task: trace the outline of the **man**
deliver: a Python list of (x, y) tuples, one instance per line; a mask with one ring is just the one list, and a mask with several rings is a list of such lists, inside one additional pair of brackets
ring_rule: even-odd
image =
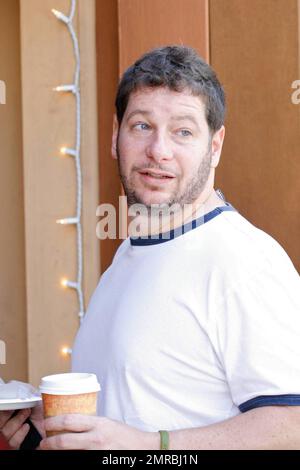
[[(251, 224), (214, 190), (215, 169), (219, 163), (224, 137), (224, 93), (215, 73), (190, 47), (172, 46), (151, 50), (126, 71), (119, 85), (116, 101), (117, 115), (114, 122), (112, 154), (117, 159), (121, 178), (130, 209), (140, 206), (147, 209), (141, 220), (141, 235), (129, 237), (120, 246), (109, 269), (103, 274), (90, 302), (86, 316), (75, 341), (72, 360), (72, 371), (96, 373), (102, 389), (99, 398), (99, 417), (67, 415), (45, 420), (46, 429), (65, 433), (41, 440), (40, 449), (157, 449), (166, 446), (162, 439), (169, 437), (169, 449), (294, 449), (300, 447), (300, 324), (299, 277), (288, 256), (275, 240)], [(20, 426), (27, 416), (15, 420), (14, 430), (7, 415), (1, 431), (11, 424), (9, 436), (17, 446), (16, 434), (29, 432)], [(175, 207), (170, 217), (165, 217), (171, 207)], [(186, 213), (181, 209), (186, 206), (191, 209)], [(168, 431), (169, 435), (157, 431)]]

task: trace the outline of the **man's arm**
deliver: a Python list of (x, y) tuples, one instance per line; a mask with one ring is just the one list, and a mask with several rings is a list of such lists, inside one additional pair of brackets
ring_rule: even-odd
[[(269, 406), (255, 409), (216, 424), (202, 427), (170, 431), (170, 450), (203, 450), (224, 449), (228, 450), (283, 449), (300, 449), (300, 406)], [(64, 432), (64, 433), (44, 439), (40, 445), (40, 449), (97, 449), (102, 450), (106, 449), (113, 450), (159, 450), (160, 440), (158, 432), (144, 432), (114, 420), (102, 417), (92, 417), (80, 415), (64, 415), (45, 419), (45, 429), (49, 431)]]
[(186, 429), (170, 432), (170, 449), (175, 450), (183, 449), (212, 450), (253, 450), (300, 449), (300, 406), (267, 406), (254, 409), (219, 423), (199, 428)]

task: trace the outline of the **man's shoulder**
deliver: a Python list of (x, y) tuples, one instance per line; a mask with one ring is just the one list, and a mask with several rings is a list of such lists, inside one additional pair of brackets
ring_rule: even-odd
[(263, 270), (278, 269), (284, 270), (295, 269), (292, 262), (287, 253), (277, 240), (263, 230), (253, 224), (237, 211), (223, 212), (218, 218), (217, 216), (214, 224), (211, 220), (211, 225), (207, 227), (205, 243), (207, 244), (211, 264), (223, 270), (228, 274), (232, 273), (234, 276), (241, 272), (241, 275), (250, 275), (254, 272), (258, 272)]
[(288, 256), (285, 250), (273, 236), (255, 225), (242, 215), (238, 211), (224, 214), (223, 241), (229, 250), (229, 247), (240, 255), (244, 251), (246, 255), (251, 253), (251, 256), (256, 256), (261, 257), (277, 254), (284, 257)]

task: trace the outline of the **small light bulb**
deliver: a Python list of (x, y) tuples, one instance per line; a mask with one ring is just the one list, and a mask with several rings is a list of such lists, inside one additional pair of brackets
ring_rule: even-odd
[(77, 217), (68, 217), (70, 218), (61, 219), (57, 219), (56, 222), (57, 224), (66, 225), (78, 224), (79, 222), (79, 218)]
[(76, 149), (65, 147), (61, 147), (60, 151), (62, 155), (68, 155), (74, 157), (78, 156), (77, 155), (77, 153)]
[(77, 290), (79, 289), (78, 283), (73, 281), (69, 281), (69, 280), (64, 278), (64, 279), (61, 280), (61, 283), (62, 287), (66, 288), (66, 287)]
[(52, 10), (51, 8), (52, 13), (58, 18), (60, 12), (57, 10), (53, 8)]
[(63, 356), (67, 356), (71, 354), (72, 352), (72, 351), (69, 347), (65, 346), (61, 349), (61, 353)]
[(53, 88), (53, 91), (60, 92), (72, 92), (74, 95), (78, 91), (76, 85), (74, 84), (69, 84), (65, 85), (60, 85)]
[(52, 13), (56, 16), (56, 18), (62, 21), (67, 24), (70, 22), (70, 19), (65, 15), (61, 12), (55, 9), (51, 9)]

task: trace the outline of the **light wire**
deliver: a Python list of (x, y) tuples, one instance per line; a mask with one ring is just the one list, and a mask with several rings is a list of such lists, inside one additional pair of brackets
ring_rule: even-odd
[(82, 177), (80, 151), (81, 145), (81, 109), (80, 78), (80, 57), (79, 42), (73, 25), (73, 21), (76, 10), (76, 0), (71, 0), (71, 7), (69, 16), (65, 16), (63, 13), (56, 10), (52, 10), (53, 14), (66, 25), (70, 33), (73, 44), (75, 60), (76, 64), (74, 76), (74, 83), (71, 85), (63, 85), (55, 88), (56, 91), (63, 92), (73, 92), (76, 102), (76, 140), (75, 149), (65, 149), (64, 153), (68, 154), (74, 157), (76, 172), (77, 191), (76, 202), (76, 217), (71, 217), (64, 219), (60, 219), (56, 222), (65, 225), (73, 222), (77, 230), (77, 282), (67, 281), (65, 286), (75, 289), (77, 293), (79, 308), (78, 316), (81, 324), (85, 313), (85, 306), (83, 290), (83, 242), (81, 217), (82, 213)]

